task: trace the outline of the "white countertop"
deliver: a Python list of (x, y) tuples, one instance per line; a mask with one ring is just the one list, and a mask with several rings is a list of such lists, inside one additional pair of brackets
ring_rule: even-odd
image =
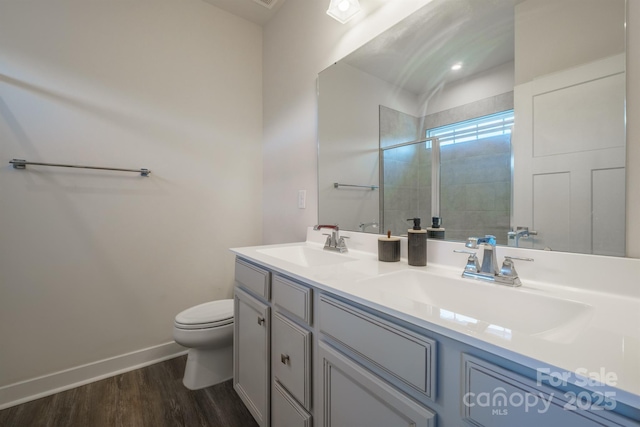
[[(566, 371), (573, 374), (569, 381), (595, 392), (604, 393), (622, 403), (640, 409), (640, 271), (640, 260), (497, 247), (498, 256), (508, 255), (536, 258), (536, 263), (515, 262), (523, 286), (514, 288), (459, 277), (467, 260), (464, 255), (452, 254), (452, 248), (463, 249), (463, 243), (429, 242), (427, 267), (411, 267), (406, 262), (406, 238), (402, 243), (402, 258), (400, 262), (386, 263), (377, 261), (377, 235), (343, 232), (348, 239), (349, 252), (328, 257), (329, 263), (306, 266), (299, 260), (285, 260), (287, 252), (302, 246), (314, 253), (321, 250), (325, 237), (309, 228), (306, 242), (230, 249), (237, 255), (262, 264), (272, 269), (411, 323), (535, 369), (551, 373)], [(555, 313), (546, 316), (544, 310)]]

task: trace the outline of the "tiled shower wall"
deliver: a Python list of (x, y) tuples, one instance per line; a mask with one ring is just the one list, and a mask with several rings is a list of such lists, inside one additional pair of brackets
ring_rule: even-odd
[[(489, 234), (496, 235), (499, 244), (507, 244), (507, 233), (510, 227), (511, 167), (510, 139), (507, 135), (473, 142), (444, 146), (441, 150), (441, 180), (440, 213), (447, 240), (464, 240), (468, 237)], [(394, 235), (406, 234), (409, 225), (406, 218), (422, 217), (424, 228), (430, 224), (431, 212), (431, 150), (426, 148), (424, 142), (413, 145), (383, 151), (383, 181), (381, 189), (381, 216), (383, 220), (381, 231), (391, 230)], [(513, 92), (500, 95), (420, 118), (380, 106), (380, 143), (382, 148), (399, 143), (423, 139), (428, 129), (503, 111), (513, 109)]]
[(497, 243), (506, 245), (510, 223), (511, 167), (510, 136), (508, 135), (441, 147), (441, 183), (440, 212), (447, 240), (465, 240), (471, 236), (483, 236), (489, 234), (496, 236)]
[(404, 235), (412, 223), (406, 220), (409, 218), (420, 217), (425, 225), (430, 221), (431, 213), (431, 150), (427, 150), (424, 143), (391, 149), (384, 152), (384, 185), (382, 194), (384, 198), (384, 222), (381, 232), (389, 230), (395, 235)]
[(388, 229), (395, 235), (406, 234), (409, 226), (406, 218), (420, 217), (426, 220), (431, 214), (431, 151), (425, 149), (424, 143), (384, 150), (384, 148), (410, 141), (421, 139), (420, 131), (421, 125), (418, 118), (380, 105), (380, 144), (382, 155), (382, 168), (381, 173), (383, 185), (381, 189), (381, 216), (383, 223), (380, 232), (385, 233)]

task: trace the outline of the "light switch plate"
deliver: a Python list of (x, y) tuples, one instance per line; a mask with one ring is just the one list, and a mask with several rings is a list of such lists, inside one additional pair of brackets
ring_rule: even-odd
[(305, 209), (306, 207), (306, 190), (298, 190), (298, 208), (301, 209)]

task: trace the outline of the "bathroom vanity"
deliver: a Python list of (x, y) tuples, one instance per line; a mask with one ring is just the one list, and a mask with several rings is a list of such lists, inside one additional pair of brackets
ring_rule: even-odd
[[(309, 228), (307, 241), (302, 243), (231, 249), (236, 255), (235, 275), (234, 387), (260, 426), (509, 426), (561, 425), (566, 426), (640, 426), (640, 299), (637, 291), (616, 283), (604, 294), (582, 276), (572, 279), (560, 272), (548, 254), (535, 253), (541, 259), (521, 269), (522, 287), (512, 288), (460, 278), (465, 259), (451, 251), (462, 243), (432, 242), (427, 267), (408, 267), (405, 253), (400, 263), (381, 263), (375, 253), (376, 237), (352, 232), (347, 254), (322, 251), (323, 236)], [(640, 271), (639, 259), (613, 260), (619, 270), (618, 279), (624, 281)], [(585, 267), (584, 255), (556, 254), (568, 269), (577, 262)], [(526, 249), (498, 248), (499, 255), (528, 256)], [(598, 269), (602, 257), (589, 257), (591, 268)], [(556, 276), (563, 286), (540, 280)], [(594, 280), (598, 280), (598, 273), (585, 273)]]

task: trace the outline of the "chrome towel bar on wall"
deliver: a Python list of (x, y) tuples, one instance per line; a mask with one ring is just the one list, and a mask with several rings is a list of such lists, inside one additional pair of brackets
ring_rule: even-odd
[(150, 175), (151, 171), (148, 169), (143, 168), (139, 169), (133, 169), (115, 168), (107, 167), (87, 166), (79, 165), (57, 164), (53, 163), (33, 162), (28, 161), (20, 159), (14, 159), (8, 163), (11, 163), (15, 169), (26, 169), (26, 165), (35, 165), (42, 166), (61, 167), (76, 168), (89, 169), (108, 170), (112, 171), (135, 172), (139, 173), (143, 176), (147, 177)]
[(338, 182), (334, 183), (334, 188), (345, 187), (350, 187), (363, 188), (367, 189), (372, 190), (378, 189), (378, 186), (372, 185), (359, 185), (345, 184), (337, 183)]

